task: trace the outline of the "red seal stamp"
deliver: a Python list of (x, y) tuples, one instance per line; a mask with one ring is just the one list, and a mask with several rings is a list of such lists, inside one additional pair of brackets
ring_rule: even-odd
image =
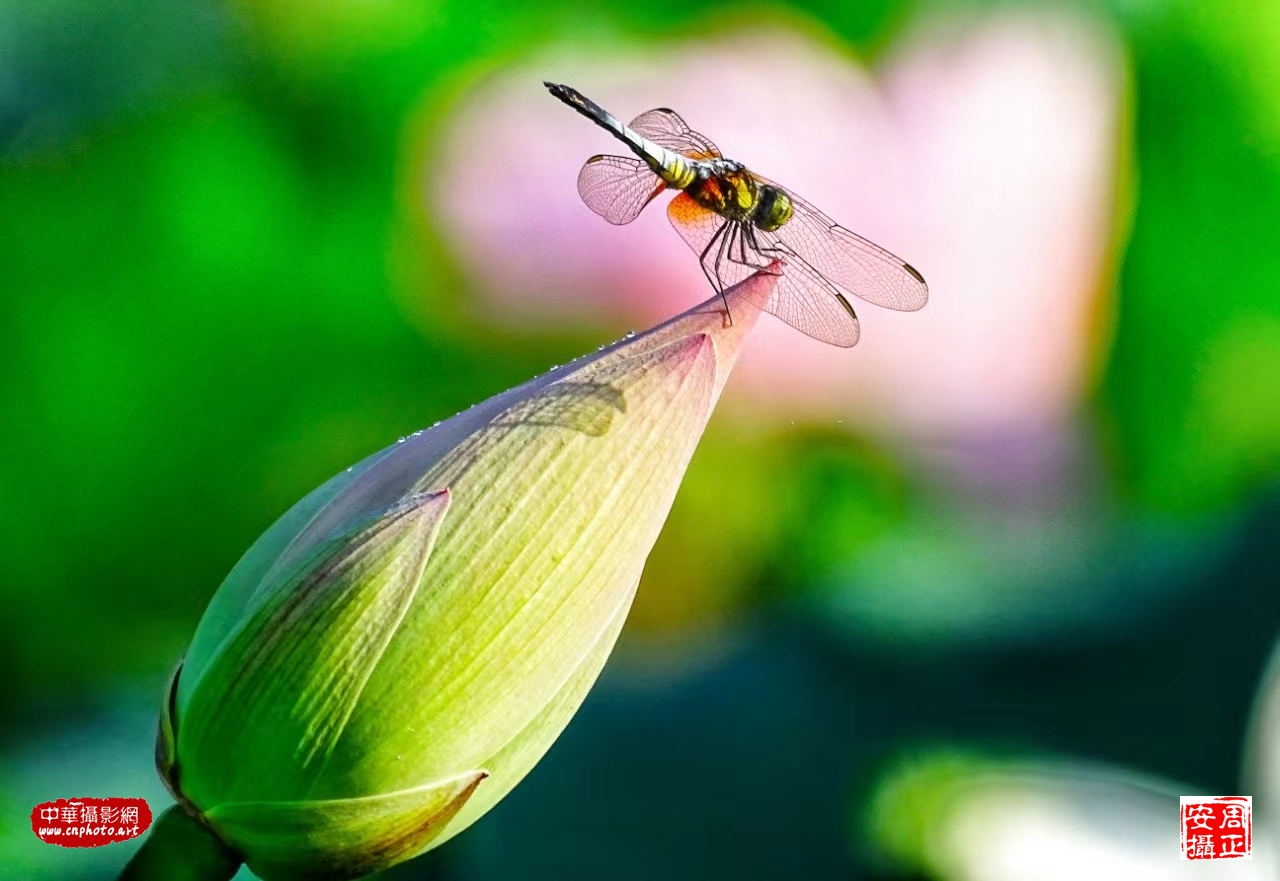
[(1251, 860), (1252, 830), (1252, 796), (1194, 797), (1182, 796), (1180, 800), (1181, 858), (1190, 860), (1235, 859)]
[(137, 837), (149, 827), (152, 821), (152, 812), (144, 799), (140, 798), (87, 798), (61, 799), (40, 804), (33, 808), (31, 818), (33, 831), (42, 841), (67, 847), (94, 847)]

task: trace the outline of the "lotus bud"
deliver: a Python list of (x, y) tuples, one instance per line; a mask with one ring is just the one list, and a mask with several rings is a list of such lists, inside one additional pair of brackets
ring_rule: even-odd
[(725, 380), (776, 279), (766, 271), (725, 293), (733, 321), (727, 320), (719, 297), (653, 330), (584, 357), (384, 449), (333, 478), (294, 506), (249, 549), (214, 595), (169, 690), (157, 746), (157, 767), (185, 813), (265, 879), (354, 878), (406, 860), (456, 835), (492, 807), (531, 769), (565, 727), (599, 673), (622, 626), (643, 567)]

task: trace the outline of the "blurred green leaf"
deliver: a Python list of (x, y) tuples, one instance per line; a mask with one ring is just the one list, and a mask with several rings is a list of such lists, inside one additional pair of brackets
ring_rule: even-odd
[(1137, 90), (1136, 138), (1141, 181), (1132, 238), (1123, 269), (1116, 341), (1102, 396), (1112, 428), (1118, 468), (1133, 497), (1143, 505), (1184, 513), (1229, 506), (1280, 474), (1280, 433), (1275, 415), (1275, 359), (1267, 353), (1280, 312), (1280, 251), (1274, 247), (1274, 219), (1280, 212), (1280, 158), (1273, 145), (1258, 138), (1250, 95), (1229, 71), (1249, 47), (1207, 37), (1197, 15), (1178, 5), (1135, 26), (1132, 43)]

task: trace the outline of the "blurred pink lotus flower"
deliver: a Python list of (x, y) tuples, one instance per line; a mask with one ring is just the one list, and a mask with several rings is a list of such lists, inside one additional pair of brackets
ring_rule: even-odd
[(468, 94), (446, 126), (440, 160), (428, 168), (426, 204), (482, 291), (484, 312), (494, 321), (563, 326), (595, 319), (620, 329), (675, 313), (706, 297), (707, 285), (695, 258), (669, 225), (662, 196), (630, 227), (612, 228), (581, 203), (574, 187), (579, 166), (592, 153), (625, 153), (620, 144), (544, 95), (544, 78), (573, 84), (625, 120), (655, 106), (672, 106), (727, 154), (804, 195), (833, 217), (917, 265), (929, 280), (934, 301), (921, 313), (900, 314), (855, 302), (863, 325), (863, 340), (851, 351), (821, 345), (772, 319), (760, 324), (757, 345), (742, 358), (734, 408), (777, 417), (835, 419), (917, 437), (996, 434), (1029, 426), (1052, 426), (1070, 414), (1087, 383), (1098, 298), (1106, 286), (1119, 146), (1123, 63), (1113, 40), (1088, 21), (1061, 13), (1002, 12), (973, 20), (940, 20), (918, 28), (873, 75), (829, 43), (777, 27), (643, 51), (614, 46), (593, 55), (560, 52), (490, 77)]

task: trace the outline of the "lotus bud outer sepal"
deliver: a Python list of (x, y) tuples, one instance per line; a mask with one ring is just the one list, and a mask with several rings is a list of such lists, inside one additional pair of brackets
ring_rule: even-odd
[(502, 798), (546, 752), (583, 700), (615, 643), (647, 558), (739, 350), (774, 287), (775, 275), (763, 271), (725, 293), (731, 323), (719, 297), (644, 334), (620, 341), (390, 446), (332, 479), (294, 506), (251, 547), (214, 595), (170, 688), (157, 740), (157, 767), (182, 810), (264, 879), (355, 878), (402, 862), (458, 834)]

